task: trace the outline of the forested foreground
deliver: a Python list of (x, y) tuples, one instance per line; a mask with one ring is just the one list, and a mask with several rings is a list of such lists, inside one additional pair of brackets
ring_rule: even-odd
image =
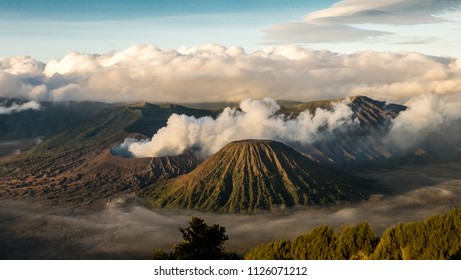
[(248, 252), (244, 258), (250, 260), (255, 259), (282, 260), (286, 259), (303, 260), (319, 260), (368, 259), (461, 259), (461, 208), (457, 208), (444, 215), (438, 215), (431, 217), (424, 221), (405, 224), (398, 224), (387, 229), (381, 237), (376, 237), (372, 228), (365, 222), (352, 226), (346, 226), (339, 232), (328, 226), (316, 228), (303, 235), (299, 236), (292, 241), (285, 240), (261, 244)]

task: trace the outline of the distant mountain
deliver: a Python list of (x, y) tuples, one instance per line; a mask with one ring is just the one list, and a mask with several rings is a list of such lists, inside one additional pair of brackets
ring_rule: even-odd
[[(362, 96), (350, 97), (348, 105), (351, 109), (353, 113), (353, 117), (359, 121), (359, 125), (355, 127), (344, 130), (336, 130), (330, 137), (326, 138), (307, 146), (298, 147), (306, 155), (313, 160), (320, 163), (338, 167), (364, 165), (385, 161), (393, 156), (392, 152), (382, 143), (382, 139), (389, 130), (393, 119), (397, 117), (399, 113), (407, 109), (406, 106), (378, 101)], [(285, 114), (295, 116), (303, 111), (308, 110), (314, 113), (317, 108), (327, 109), (331, 109), (333, 103), (341, 100), (324, 100), (292, 105), (283, 107), (282, 110)]]
[(342, 201), (358, 201), (365, 197), (359, 186), (345, 176), (324, 169), (293, 149), (279, 142), (267, 140), (244, 140), (230, 143), (208, 159), (190, 173), (174, 179), (157, 183), (143, 191), (141, 195), (151, 207), (184, 208), (206, 211), (240, 213), (252, 213), (264, 210), (302, 205), (325, 205), (338, 203)]
[[(39, 102), (42, 107), (38, 110), (29, 110), (8, 114), (0, 114), (0, 141), (5, 140), (30, 139), (30, 138), (51, 136), (72, 126), (80, 121), (90, 118), (102, 109), (116, 106), (117, 105), (97, 102)], [(8, 107), (15, 103), (20, 104), (27, 102), (23, 100), (0, 98), (0, 105)]]
[(101, 109), (98, 113), (72, 125), (54, 136), (46, 138), (39, 144), (16, 157), (0, 164), (0, 197), (9, 196), (47, 197), (57, 201), (70, 201), (75, 202), (106, 197), (121, 192), (131, 192), (142, 188), (157, 181), (174, 177), (192, 171), (199, 163), (198, 157), (189, 152), (179, 156), (158, 158), (123, 158), (111, 154), (111, 148), (123, 142), (126, 137), (135, 137), (141, 134), (153, 135), (155, 127), (159, 128), (165, 125), (169, 116), (173, 113), (182, 113), (200, 116), (211, 113), (209, 111), (189, 109), (181, 106), (167, 105), (162, 106), (145, 103), (126, 106), (113, 106)]
[(198, 117), (210, 116), (215, 117), (217, 113), (209, 109), (195, 109), (179, 105), (166, 103), (158, 105), (149, 103), (142, 102), (140, 103), (128, 105), (131, 110), (139, 110), (141, 113), (141, 117), (124, 129), (127, 133), (139, 133), (151, 138), (159, 129), (166, 125), (168, 118), (173, 114), (183, 114)]

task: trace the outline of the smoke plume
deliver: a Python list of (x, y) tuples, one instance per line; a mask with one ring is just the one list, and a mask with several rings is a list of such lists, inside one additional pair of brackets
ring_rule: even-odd
[[(225, 145), (233, 141), (247, 139), (267, 139), (279, 141), (302, 150), (310, 144), (329, 139), (328, 136), (333, 136), (332, 132), (340, 128), (344, 131), (348, 130), (352, 133), (359, 121), (348, 105), (348, 99), (338, 103), (333, 103), (331, 111), (319, 108), (312, 114), (308, 109), (294, 118), (279, 113), (280, 106), (272, 99), (268, 98), (260, 100), (246, 99), (240, 103), (240, 110), (228, 107), (215, 119), (208, 117), (197, 118), (190, 116), (173, 114), (169, 119), (167, 125), (159, 130), (152, 138), (143, 140), (128, 138), (119, 146), (113, 149), (114, 153), (128, 157), (156, 157), (177, 155), (183, 153), (187, 149), (196, 151), (205, 158), (216, 152)], [(458, 148), (461, 144), (461, 136), (458, 132), (461, 128), (461, 104), (459, 95), (441, 96), (434, 94), (426, 94), (410, 99), (405, 105), (409, 108), (402, 112), (393, 120), (385, 135), (371, 135), (363, 140), (371, 146), (378, 144), (397, 155), (413, 152), (419, 148), (439, 153), (443, 150), (448, 151)]]
[(459, 134), (461, 127), (461, 101), (460, 94), (443, 97), (432, 94), (426, 94), (410, 99), (406, 104), (408, 109), (400, 113), (398, 117), (394, 120), (390, 130), (386, 137), (385, 141), (388, 146), (402, 152), (406, 152), (419, 147), (432, 149), (439, 148), (446, 146), (452, 147), (461, 144), (461, 137)]
[(240, 103), (240, 110), (228, 107), (215, 119), (208, 117), (197, 118), (190, 116), (173, 114), (169, 119), (167, 125), (158, 131), (150, 140), (139, 141), (131, 138), (125, 140), (124, 144), (113, 150), (119, 154), (130, 154), (135, 157), (156, 157), (182, 154), (186, 149), (199, 150), (202, 157), (207, 157), (216, 152), (227, 144), (233, 141), (247, 139), (267, 139), (280, 141), (285, 143), (300, 144), (307, 144), (321, 139), (337, 128), (357, 124), (352, 112), (346, 101), (333, 104), (332, 110), (317, 109), (313, 115), (307, 110), (300, 113), (297, 117), (292, 119), (278, 112), (280, 108), (274, 99), (267, 98), (260, 100), (246, 99)]

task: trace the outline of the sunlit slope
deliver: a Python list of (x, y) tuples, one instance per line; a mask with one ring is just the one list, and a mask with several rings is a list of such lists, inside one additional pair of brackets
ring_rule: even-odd
[(340, 175), (322, 168), (295, 150), (279, 142), (266, 140), (244, 140), (231, 143), (227, 145), (204, 162), (192, 172), (175, 179), (158, 183), (145, 190), (141, 195), (146, 198), (150, 207), (183, 208), (207, 211), (239, 213), (253, 213), (258, 211), (302, 205), (323, 205), (332, 204), (342, 201), (356, 201), (365, 197), (352, 181)]

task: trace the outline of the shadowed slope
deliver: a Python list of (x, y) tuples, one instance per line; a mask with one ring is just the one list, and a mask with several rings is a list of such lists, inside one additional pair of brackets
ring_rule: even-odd
[(228, 144), (190, 173), (175, 179), (158, 183), (147, 189), (142, 193), (151, 207), (184, 208), (220, 212), (249, 213), (276, 208), (288, 207), (298, 205), (324, 205), (344, 201), (360, 200), (364, 197), (358, 190), (353, 188), (352, 183), (347, 179), (322, 168), (291, 148), (281, 143), (267, 140), (244, 140)]

